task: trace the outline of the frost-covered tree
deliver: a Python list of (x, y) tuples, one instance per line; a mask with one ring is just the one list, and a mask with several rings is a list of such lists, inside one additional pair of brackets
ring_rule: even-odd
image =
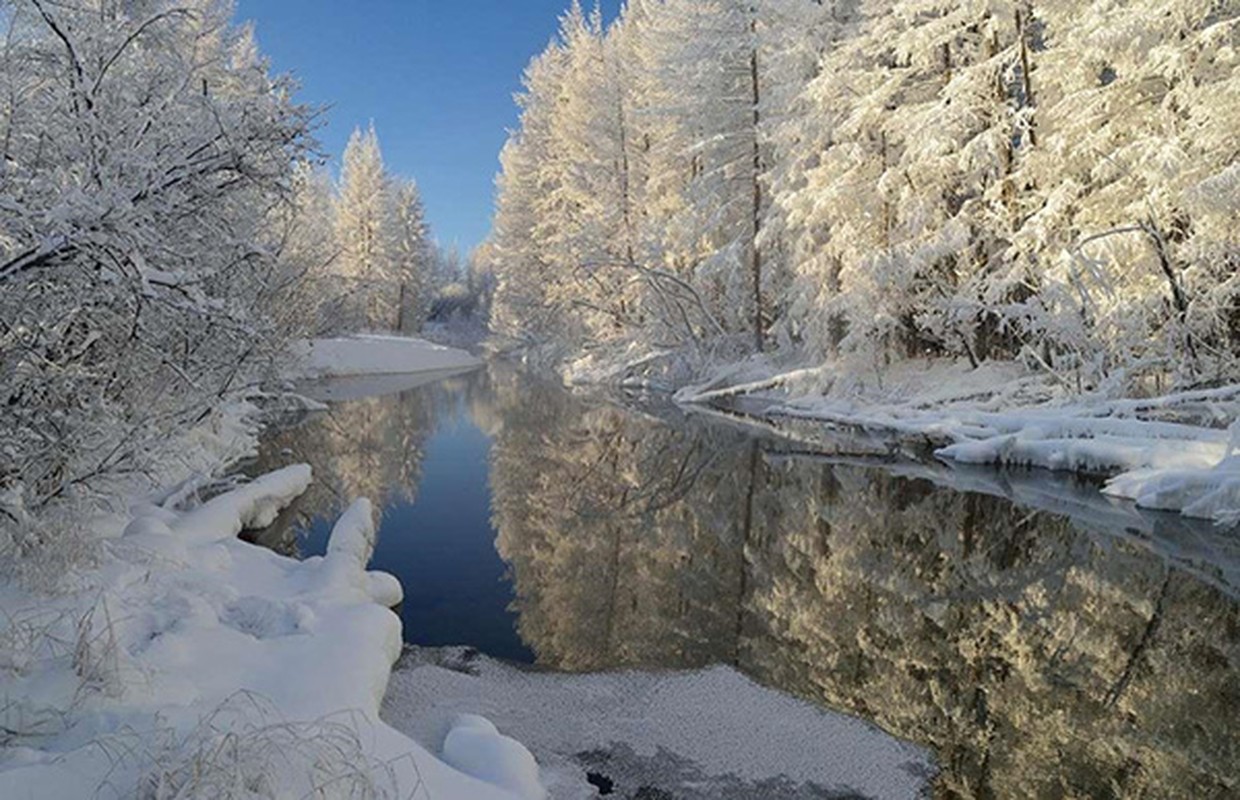
[(503, 154), (494, 235), (487, 250), (499, 281), (493, 313), (496, 330), (521, 344), (550, 344), (564, 358), (608, 347), (614, 358), (678, 348), (735, 357), (747, 349), (779, 349), (801, 359), (849, 358), (869, 368), (911, 357), (1020, 360), (1074, 388), (1216, 381), (1235, 374), (1240, 318), (1236, 263), (1237, 4), (1232, 0), (1127, 3), (1020, 0), (814, 2), (810, 0), (633, 0), (609, 29), (574, 4), (563, 20), (560, 36), (527, 70), (522, 123)]
[(761, 84), (757, 33), (758, 5), (737, 0), (670, 0), (647, 6), (647, 18), (638, 46), (650, 77), (644, 102), (663, 122), (662, 134), (653, 141), (650, 162), (652, 190), (663, 213), (654, 219), (661, 229), (662, 251), (671, 269), (691, 282), (706, 297), (712, 312), (729, 333), (748, 331), (761, 347), (766, 323), (762, 289), (764, 263), (758, 241), (762, 220)]
[(291, 99), (292, 84), (270, 75), (248, 29), (232, 25), (232, 6), (222, 0), (56, 3), (45, 0), (6, 0), (0, 7), (0, 232), (0, 431), (0, 525), (20, 527), (24, 512), (82, 492), (118, 473), (149, 471), (167, 453), (157, 445), (171, 432), (205, 418), (224, 394), (246, 382), (257, 359), (281, 347), (271, 315), (281, 287), (268, 223), (289, 196), (293, 165), (307, 147), (309, 112)]
[(354, 330), (418, 331), (425, 320), (435, 291), (435, 252), (417, 184), (412, 180), (391, 175), (385, 168), (377, 134), (373, 124), (366, 130), (356, 129), (345, 148), (335, 201), (334, 228), (339, 254), (330, 270), (341, 287), (342, 302), (334, 303), (332, 313), (334, 326)]
[(628, 110), (612, 40), (605, 36), (599, 12), (586, 16), (575, 2), (562, 21), (560, 36), (567, 66), (550, 119), (550, 157), (539, 164), (547, 173), (544, 181), (553, 188), (536, 205), (540, 223), (534, 233), (552, 267), (567, 279), (556, 285), (563, 294), (556, 299), (577, 319), (583, 345), (607, 340), (635, 324), (635, 186), (630, 173), (629, 144), (634, 127)]
[(923, 352), (962, 353), (977, 361), (990, 348), (982, 333), (988, 323), (976, 283), (994, 271), (1005, 224), (990, 195), (1010, 176), (1013, 161), (1030, 142), (1023, 65), (1028, 63), (1027, 32), (1019, 4), (918, 2), (861, 4), (838, 28), (838, 41), (824, 54), (819, 73), (796, 101), (796, 111), (780, 136), (795, 162), (777, 192), (796, 247), (798, 274), (788, 324), (819, 353), (838, 347), (885, 357)]
[[(496, 226), (511, 250), (519, 244), (550, 278), (541, 290), (552, 292), (541, 305), (565, 327), (556, 333), (570, 349), (581, 350), (609, 340), (686, 345), (729, 334), (748, 336), (759, 347), (776, 307), (781, 266), (764, 266), (763, 246), (779, 249), (777, 237), (764, 244), (761, 230), (770, 206), (764, 188), (770, 121), (781, 116), (776, 108), (814, 63), (824, 4), (799, 0), (772, 0), (758, 4), (724, 1), (633, 2), (609, 29), (574, 3), (563, 19), (559, 37), (528, 71), (522, 126), (505, 155)], [(516, 208), (525, 208), (520, 238), (508, 221)], [(506, 287), (501, 282), (498, 310), (502, 315)]]
[(356, 328), (371, 329), (393, 328), (399, 299), (399, 287), (390, 281), (392, 268), (388, 199), (389, 181), (383, 162), (377, 134), (372, 124), (367, 130), (356, 129), (350, 138), (343, 155), (336, 211), (336, 234), (341, 250), (337, 271), (348, 286), (349, 301), (348, 322)]
[(300, 335), (326, 335), (339, 332), (342, 318), (345, 313), (346, 289), (333, 271), (339, 252), (335, 231), (334, 183), (328, 170), (303, 162), (296, 165), (292, 183), (292, 197), (276, 229), (279, 238), (281, 273), (287, 289), (279, 312)]
[(1190, 384), (1234, 374), (1237, 352), (1237, 226), (1240, 190), (1235, 131), (1240, 123), (1240, 61), (1237, 57), (1240, 4), (1233, 2), (1074, 4), (1046, 1), (1037, 5), (1047, 44), (1034, 74), (1038, 95), (1037, 127), (1040, 144), (1013, 177), (1020, 187), (1032, 187), (1027, 216), (1013, 248), (1046, 276), (1046, 288), (1026, 304), (1032, 332), (1049, 342), (1047, 360), (1060, 372), (1072, 370), (1089, 382), (1109, 378), (1122, 384), (1151, 373)]
[(493, 331), (504, 340), (526, 346), (542, 345), (565, 337), (566, 318), (554, 298), (560, 276), (553, 273), (535, 237), (535, 229), (540, 223), (536, 200), (554, 189), (553, 179), (539, 166), (551, 157), (551, 112), (565, 69), (563, 49), (554, 43), (527, 67), (523, 77), (524, 90), (517, 99), (521, 112), (519, 129), (511, 135), (500, 155), (501, 172), (497, 180), (497, 202), (488, 251), (497, 281), (491, 324)]
[(392, 329), (399, 331), (418, 331), (429, 313), (434, 291), (434, 267), (435, 251), (418, 187), (413, 180), (394, 179), (389, 186), (389, 207), (390, 277), (397, 285), (396, 317)]

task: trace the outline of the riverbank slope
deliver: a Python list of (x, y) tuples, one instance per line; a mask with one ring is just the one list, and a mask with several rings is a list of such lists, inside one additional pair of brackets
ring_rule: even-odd
[[(179, 454), (159, 475), (117, 482), (109, 501), (46, 533), (57, 547), (7, 564), (0, 588), (0, 796), (17, 800), (95, 797), (426, 797), (507, 800), (522, 796), (458, 771), (379, 720), (378, 711), (392, 665), (400, 653), (400, 621), (388, 608), (400, 601), (401, 588), (392, 576), (365, 570), (374, 542), (374, 514), (367, 501), (357, 500), (336, 524), (327, 556), (294, 561), (238, 539), (241, 531), (263, 528), (313, 480), (309, 467), (297, 464), (243, 484), (227, 476), (234, 463), (254, 454), (262, 417), (247, 397), (232, 397), (177, 442)], [(479, 363), (463, 352), (393, 337), (354, 337), (303, 344), (294, 374), (418, 373)]]

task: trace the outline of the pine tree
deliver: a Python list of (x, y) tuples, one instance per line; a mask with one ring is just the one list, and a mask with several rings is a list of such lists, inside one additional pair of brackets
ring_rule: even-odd
[(376, 132), (372, 124), (366, 131), (355, 129), (344, 151), (336, 211), (336, 231), (341, 253), (338, 271), (348, 285), (349, 309), (347, 316), (353, 326), (365, 329), (391, 328), (396, 320), (395, 310), (399, 301), (399, 287), (391, 279), (392, 257), (388, 235), (388, 201), (389, 185)]
[(524, 92), (517, 98), (521, 113), (519, 130), (512, 134), (500, 155), (501, 172), (497, 180), (497, 203), (488, 250), (492, 270), (497, 280), (491, 319), (492, 330), (506, 341), (532, 346), (565, 339), (566, 319), (554, 298), (562, 277), (553, 271), (541, 249), (537, 234), (540, 224), (538, 199), (556, 190), (556, 178), (541, 167), (552, 155), (551, 117), (566, 66), (563, 50), (554, 42), (528, 66), (523, 77)]
[(415, 182), (410, 180), (393, 179), (389, 186), (390, 207), (389, 211), (391, 280), (398, 284), (398, 292), (393, 330), (407, 332), (420, 330), (428, 315), (433, 297), (431, 274), (433, 267), (434, 251), (419, 190)]

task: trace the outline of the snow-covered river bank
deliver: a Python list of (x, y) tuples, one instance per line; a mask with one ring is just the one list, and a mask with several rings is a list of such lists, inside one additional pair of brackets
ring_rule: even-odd
[[(1038, 472), (866, 459), (854, 444), (810, 453), (709, 420), (686, 417), (667, 405), (589, 400), (499, 368), (467, 376), (360, 400), (358, 386), (329, 385), (320, 397), (353, 397), (300, 427), (268, 437), (260, 469), (303, 460), (315, 465), (317, 485), (266, 535), (274, 547), (310, 554), (323, 547), (329, 523), (344, 498), (366, 493), (385, 509), (373, 567), (397, 574), (405, 585), (404, 636), (414, 648), (396, 669), (382, 714), (387, 721), (434, 751), (456, 713), (482, 713), (535, 752), (553, 797), (586, 797), (605, 784), (619, 796), (732, 797), (909, 796), (931, 778), (925, 760), (876, 729), (822, 711), (844, 712), (929, 751), (939, 771), (934, 783), (964, 796), (1122, 792), (1221, 797), (1234, 788), (1238, 714), (1234, 688), (1240, 653), (1234, 622), (1240, 610), (1240, 550), (1235, 533), (1173, 515), (1146, 513), (1097, 493), (1097, 488)], [(794, 724), (781, 704), (798, 702), (758, 687), (771, 687), (807, 703)], [(536, 662), (533, 674), (471, 653)], [(557, 678), (555, 672), (590, 673), (593, 677)], [(449, 643), (473, 650), (434, 650)]]

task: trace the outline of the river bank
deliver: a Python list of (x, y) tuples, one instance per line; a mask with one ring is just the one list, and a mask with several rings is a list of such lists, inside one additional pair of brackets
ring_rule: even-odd
[(1235, 455), (1240, 438), (1240, 385), (1230, 384), (1168, 393), (1153, 385), (1137, 395), (1106, 388), (1086, 391), (1048, 373), (1008, 361), (991, 361), (975, 367), (960, 359), (915, 359), (867, 369), (848, 361), (798, 368), (757, 358), (732, 363), (688, 365), (684, 354), (661, 353), (640, 357), (578, 360), (562, 370), (567, 383), (604, 384), (669, 392), (685, 408), (815, 446), (839, 448), (841, 435), (858, 434), (868, 455), (887, 453), (976, 465), (1036, 468), (1103, 479), (1103, 493), (1145, 509), (1174, 512), (1227, 525), (1240, 521), (1240, 461)]
[[(96, 797), (426, 797), (511, 800), (513, 793), (460, 772), (380, 721), (378, 712), (392, 664), (400, 653), (400, 621), (388, 608), (400, 601), (401, 588), (394, 577), (365, 570), (374, 544), (375, 516), (369, 503), (358, 499), (335, 523), (326, 555), (298, 562), (238, 539), (238, 533), (265, 527), (314, 480), (308, 465), (293, 465), (240, 484), (224, 477), (233, 463), (256, 453), (261, 414), (246, 398), (233, 398), (180, 441), (181, 458), (157, 479), (117, 484), (112, 502), (73, 532), (78, 547), (55, 564), (13, 564), (0, 590), (0, 669), (1, 721), (0, 796), (17, 800)], [(320, 375), (370, 370), (392, 374), (477, 367), (477, 361), (463, 352), (390, 337), (352, 337), (310, 345), (300, 366)]]

